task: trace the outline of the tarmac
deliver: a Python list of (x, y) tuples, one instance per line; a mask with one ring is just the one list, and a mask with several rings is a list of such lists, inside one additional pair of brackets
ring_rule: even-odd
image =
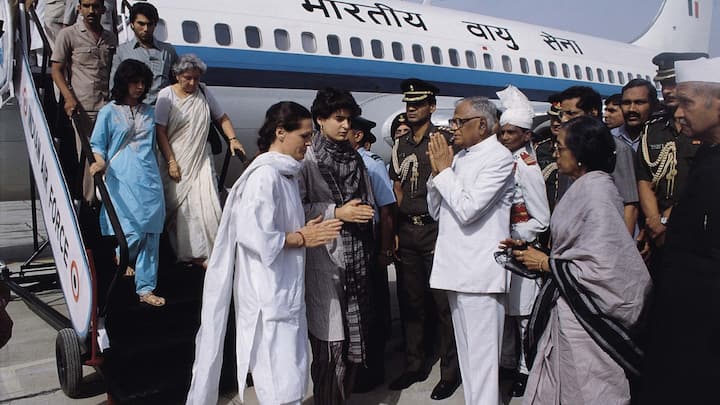
[[(83, 375), (83, 399), (69, 399), (61, 390), (58, 380), (55, 359), (55, 340), (57, 332), (34, 313), (18, 297), (14, 296), (6, 309), (14, 323), (13, 336), (6, 346), (0, 349), (0, 404), (108, 404), (102, 378), (92, 367), (84, 366)], [(347, 402), (351, 405), (399, 405), (438, 404), (457, 405), (464, 404), (462, 386), (448, 399), (441, 401), (430, 400), (430, 393), (440, 377), (439, 362), (435, 364), (427, 380), (417, 383), (402, 391), (389, 391), (386, 384), (402, 372), (402, 355), (399, 328), (399, 319), (395, 289), (395, 273), (392, 266), (389, 271), (393, 320), (393, 336), (387, 346), (386, 357), (386, 380), (384, 385), (367, 394), (353, 394)], [(0, 260), (4, 261), (11, 271), (17, 271), (21, 265), (33, 252), (31, 205), (29, 201), (2, 201), (0, 205)], [(58, 288), (38, 292), (37, 296), (62, 313), (66, 313), (64, 297)], [(242, 404), (236, 391), (221, 394), (218, 404)], [(244, 404), (249, 405), (259, 404), (251, 386), (244, 391)], [(303, 405), (313, 404), (311, 381)], [(506, 398), (503, 404), (520, 405), (521, 398)], [(48, 250), (39, 256), (38, 261), (52, 261)], [(38, 227), (42, 228), (42, 214), (38, 212)], [(40, 244), (44, 239), (44, 229), (39, 230)], [(509, 385), (506, 381), (502, 388), (506, 394)]]

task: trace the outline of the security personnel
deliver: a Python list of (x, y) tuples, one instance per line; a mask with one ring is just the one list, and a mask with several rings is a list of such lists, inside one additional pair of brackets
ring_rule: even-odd
[(362, 117), (357, 117), (352, 120), (348, 138), (351, 145), (355, 148), (362, 158), (368, 173), (376, 207), (374, 220), (376, 241), (373, 251), (372, 264), (368, 270), (370, 283), (370, 292), (376, 314), (375, 321), (370, 328), (367, 349), (366, 367), (360, 368), (357, 373), (353, 392), (360, 393), (368, 392), (384, 382), (384, 356), (385, 344), (390, 335), (391, 329), (389, 285), (387, 274), (387, 266), (391, 263), (394, 256), (394, 238), (396, 201), (393, 189), (393, 184), (389, 177), (385, 164), (381, 157), (370, 151), (370, 145), (376, 142), (376, 137), (371, 131), (377, 124)]
[(686, 180), (690, 164), (701, 141), (680, 134), (673, 115), (677, 106), (677, 100), (675, 96), (675, 76), (674, 63), (679, 60), (692, 60), (708, 55), (700, 53), (661, 53), (653, 58), (653, 63), (659, 66), (654, 80), (662, 85), (665, 108), (653, 116), (644, 127), (637, 153), (636, 173), (638, 182), (638, 189), (646, 234), (646, 240), (652, 245), (652, 250), (649, 268), (654, 278), (661, 259), (667, 222), (673, 207), (681, 196)]
[(553, 147), (561, 124), (560, 115), (560, 105), (559, 94), (554, 94), (547, 99), (551, 105), (547, 113), (549, 120), (549, 128), (538, 128), (533, 134), (533, 148), (546, 185), (547, 197), (551, 211), (557, 201), (558, 177), (557, 165), (553, 156)]
[(452, 322), (446, 291), (429, 289), (429, 278), (433, 262), (435, 244), (438, 233), (438, 224), (428, 213), (426, 184), (431, 173), (431, 164), (427, 153), (430, 134), (438, 130), (431, 122), (431, 117), (436, 108), (437, 87), (420, 79), (407, 79), (401, 83), (406, 109), (407, 121), (412, 130), (410, 134), (400, 138), (392, 156), (392, 163), (389, 170), (398, 202), (398, 246), (396, 263), (398, 296), (405, 339), (405, 371), (388, 386), (392, 390), (402, 390), (415, 383), (426, 379), (434, 361), (433, 350), (437, 350), (441, 361), (441, 379), (431, 394), (432, 399), (443, 399), (452, 395), (460, 381), (460, 376)]

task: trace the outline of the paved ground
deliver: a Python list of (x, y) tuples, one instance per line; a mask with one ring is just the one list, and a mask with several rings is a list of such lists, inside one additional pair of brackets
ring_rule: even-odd
[[(56, 331), (35, 314), (18, 298), (14, 298), (7, 308), (14, 322), (13, 338), (0, 352), (0, 404), (103, 404), (107, 403), (101, 379), (91, 367), (84, 367), (84, 385), (86, 398), (73, 400), (66, 397), (60, 388), (57, 377), (54, 352)], [(13, 271), (32, 253), (30, 205), (27, 201), (14, 202), (0, 202), (0, 260), (4, 260)], [(394, 405), (440, 404), (457, 405), (465, 403), (461, 386), (451, 398), (444, 401), (433, 401), (428, 397), (439, 378), (439, 364), (436, 364), (427, 380), (400, 392), (390, 391), (383, 387), (367, 394), (354, 394), (349, 403), (355, 405), (381, 404)], [(388, 381), (400, 373), (402, 364), (402, 353), (394, 349), (399, 347), (397, 329), (394, 334), (395, 339), (388, 345), (387, 361), (386, 366)], [(65, 313), (64, 299), (58, 289), (39, 293), (40, 297), (59, 311)], [(221, 397), (220, 404), (241, 404), (237, 393), (230, 392)], [(245, 390), (245, 404), (254, 405), (258, 403), (253, 388)], [(394, 316), (397, 320), (397, 306), (393, 290)], [(394, 289), (394, 271), (390, 271), (391, 288)], [(312, 405), (311, 395), (307, 395), (304, 405)], [(520, 405), (520, 399), (513, 399), (509, 405)]]

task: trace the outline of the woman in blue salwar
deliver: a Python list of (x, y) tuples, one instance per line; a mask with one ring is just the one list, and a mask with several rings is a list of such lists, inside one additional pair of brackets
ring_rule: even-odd
[[(163, 306), (166, 300), (154, 294), (157, 282), (159, 239), (163, 228), (165, 212), (162, 181), (159, 172), (155, 148), (154, 108), (142, 102), (152, 83), (152, 73), (144, 63), (129, 58), (120, 64), (113, 79), (112, 101), (99, 111), (90, 142), (96, 161), (89, 169), (92, 174), (104, 171), (105, 182), (128, 244), (131, 263), (126, 272), (128, 276), (135, 276), (136, 292), (141, 302), (154, 306)], [(113, 235), (113, 231), (106, 212), (103, 206), (100, 219), (101, 230), (104, 235)]]

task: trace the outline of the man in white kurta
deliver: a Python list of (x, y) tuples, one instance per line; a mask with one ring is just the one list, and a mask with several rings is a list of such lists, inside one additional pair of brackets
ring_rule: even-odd
[(497, 249), (497, 241), (509, 237), (511, 196), (514, 183), (512, 154), (489, 132), (495, 123), (496, 111), (494, 105), (485, 98), (475, 97), (460, 100), (450, 121), (454, 134), (454, 145), (462, 149), (455, 157), (441, 135), (432, 135), (429, 151), (434, 174), (427, 182), (429, 214), (440, 223), (430, 282), (431, 288), (447, 290), (451, 310), (466, 404), (479, 405), (500, 405), (498, 369), (504, 318), (504, 302), (509, 280), (508, 272), (495, 262), (493, 254)]
[(196, 349), (192, 381), (186, 404), (204, 405), (217, 403), (223, 349), (231, 292), (235, 303), (237, 366), (240, 399), (242, 402), (246, 372), (252, 371), (255, 381), (255, 390), (260, 403), (267, 404), (300, 403), (307, 389), (308, 374), (307, 325), (304, 297), (305, 248), (283, 249), (286, 233), (300, 229), (304, 223), (304, 213), (298, 190), (297, 176), (302, 164), (289, 156), (273, 152), (266, 152), (257, 157), (236, 183), (229, 195), (205, 278), (200, 328), (196, 338)]

